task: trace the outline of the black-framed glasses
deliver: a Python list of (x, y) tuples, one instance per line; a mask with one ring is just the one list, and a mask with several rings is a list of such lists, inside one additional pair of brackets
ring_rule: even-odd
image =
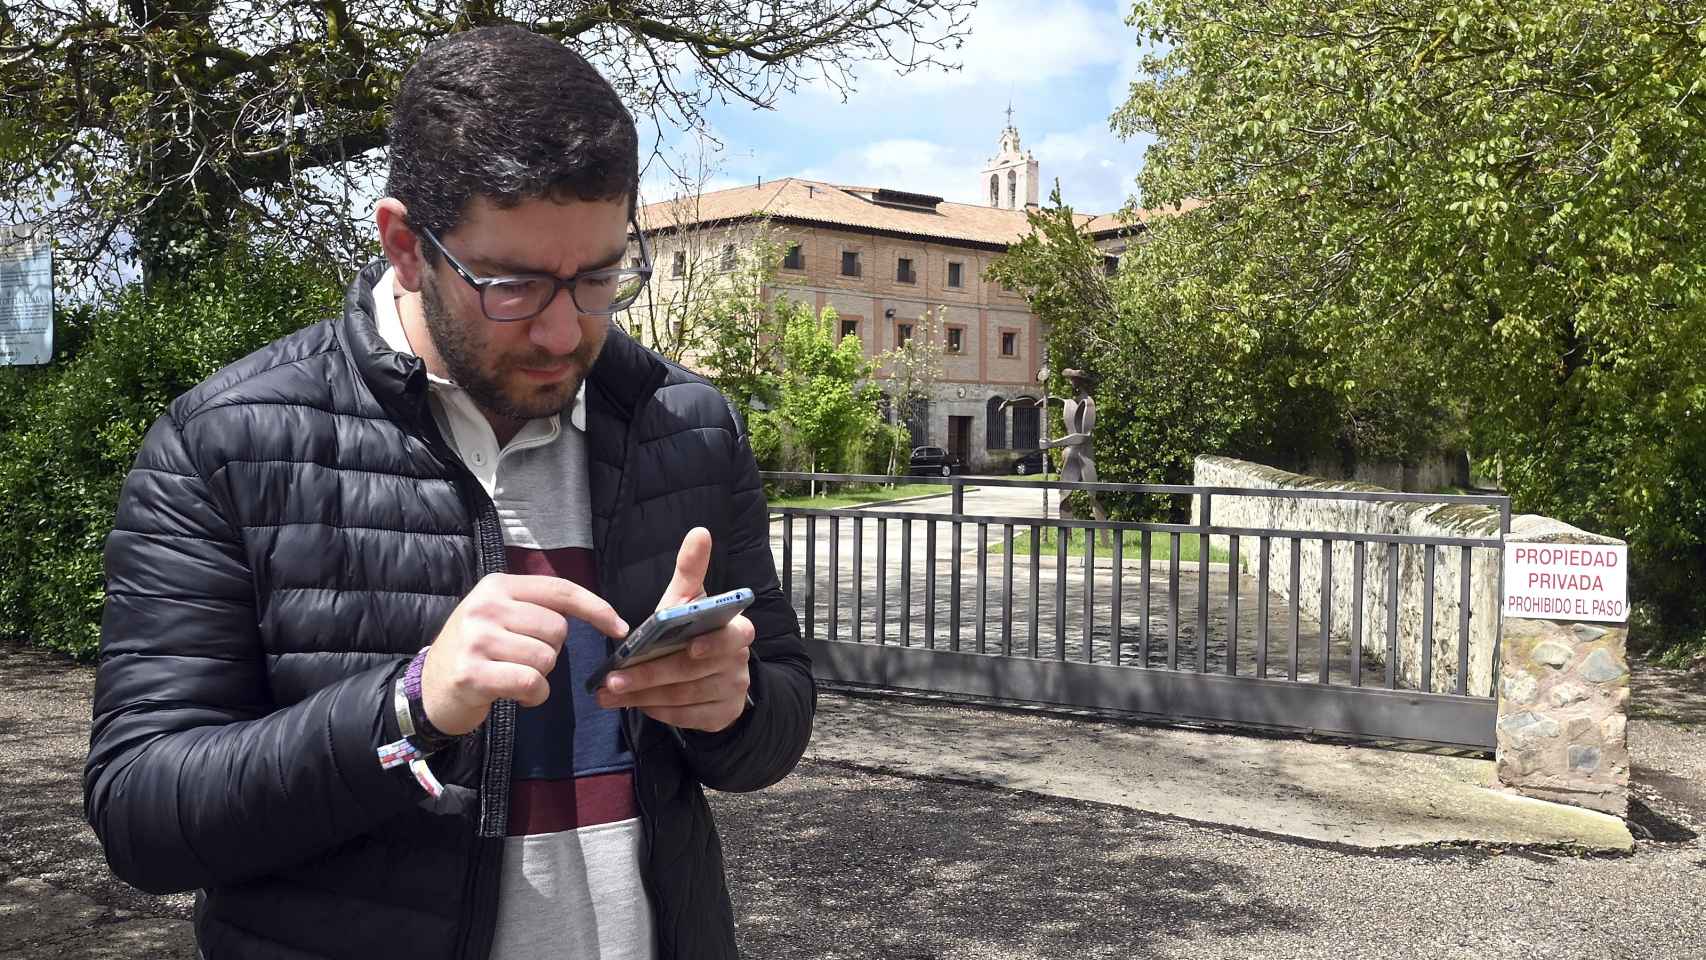
[(605, 268), (581, 272), (566, 278), (548, 274), (523, 274), (484, 278), (477, 277), (450, 253), (430, 230), (418, 227), (418, 232), (429, 240), (464, 280), (478, 292), (484, 314), (493, 322), (513, 322), (529, 319), (541, 313), (553, 302), (560, 291), (567, 288), (578, 311), (584, 315), (607, 316), (629, 308), (643, 290), (652, 272), (651, 260), (643, 233), (630, 221), (639, 244), (640, 262), (635, 266)]

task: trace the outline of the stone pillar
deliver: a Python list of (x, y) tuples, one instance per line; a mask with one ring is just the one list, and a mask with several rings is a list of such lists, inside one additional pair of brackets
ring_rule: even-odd
[[(1626, 723), (1630, 694), (1625, 625), (1528, 619), (1505, 618), (1501, 646), (1496, 766), (1498, 781), (1524, 795), (1626, 816), (1630, 765), (1626, 742)], [(1506, 541), (1506, 550), (1518, 542), (1575, 543), (1617, 543), (1552, 521), (1543, 521), (1549, 529), (1526, 534), (1518, 527)]]

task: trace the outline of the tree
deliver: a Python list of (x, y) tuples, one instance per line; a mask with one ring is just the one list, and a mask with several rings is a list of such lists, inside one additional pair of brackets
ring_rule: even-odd
[[(905, 342), (877, 358), (876, 369), (885, 375), (886, 392), (901, 424), (908, 424), (912, 420), (915, 405), (928, 400), (943, 371), (943, 346), (941, 336), (941, 316), (944, 310), (939, 306), (925, 311), (914, 323), (913, 335)], [(893, 444), (885, 473), (891, 476), (898, 475), (900, 447)]]
[(325, 264), (302, 263), (236, 247), (185, 282), (130, 287), (100, 305), (80, 305), (60, 314), (53, 365), (0, 368), (0, 503), (6, 504), (7, 522), (0, 526), (0, 641), (29, 643), (91, 659), (98, 653), (103, 587), (102, 548), (112, 528), (119, 492), (148, 430), (172, 400), (238, 357), (335, 312), (343, 299), (343, 284)]
[(1347, 411), (1401, 410), (1385, 428), (1417, 422), (1430, 407), (1463, 424), (1473, 449), (1521, 508), (1630, 540), (1636, 596), (1675, 630), (1700, 632), (1706, 611), (1698, 602), (1706, 561), (1706, 269), (1700, 238), (1706, 229), (1706, 30), (1699, 5), (1685, 0), (1394, 0), (1138, 0), (1131, 21), (1155, 49), (1114, 123), (1119, 133), (1154, 135), (1138, 185), (1150, 208), (1208, 199), (1197, 211), (1156, 220), (1135, 269), (1154, 279), (1135, 288), (1150, 310), (1179, 309), (1182, 323), (1206, 325), (1241, 346), (1283, 330), (1300, 351), (1287, 379), (1319, 390)]
[(798, 451), (805, 462), (800, 465), (813, 472), (857, 472), (874, 455), (888, 460), (900, 432), (882, 422), (877, 408), (881, 392), (872, 380), (873, 364), (864, 357), (862, 343), (857, 337), (839, 337), (836, 311), (826, 307), (820, 316), (808, 305), (783, 301), (784, 330), (781, 345), (782, 368), (777, 384), (775, 407), (752, 414), (755, 446)]
[[(1189, 483), (1196, 455), (1212, 452), (1293, 463), (1333, 449), (1337, 409), (1320, 392), (1293, 380), (1291, 373), (1306, 364), (1288, 331), (1266, 323), (1239, 325), (1234, 319), (1203, 308), (1205, 296), (1226, 281), (1224, 276), (1182, 269), (1175, 230), (1130, 245), (1117, 276), (1108, 276), (1103, 253), (1080, 228), (1080, 218), (1062, 202), (1057, 186), (1048, 205), (1030, 214), (1031, 231), (990, 268), (991, 278), (1026, 293), (1046, 332), (1046, 363), (1055, 374), (1048, 391), (1057, 398), (1072, 391), (1059, 372), (1074, 367), (1092, 372), (1099, 416), (1095, 442), (1099, 476), (1109, 480), (1140, 483)], [(1109, 505), (1120, 517), (1158, 506), (1153, 498), (1110, 498)]]
[[(736, 243), (738, 270), (731, 271), (724, 257), (724, 245), (735, 240), (738, 227), (706, 224), (702, 212), (704, 189), (715, 168), (704, 139), (700, 137), (695, 156), (673, 165), (685, 188), (663, 204), (661, 223), (675, 227), (666, 233), (654, 233), (655, 276), (642, 305), (637, 303), (634, 315), (642, 327), (646, 344), (672, 360), (685, 361), (690, 350), (702, 349), (709, 334), (707, 315), (727, 298), (752, 298), (751, 304), (736, 313), (756, 307), (758, 293), (773, 278), (775, 270)], [(730, 319), (729, 311), (722, 310), (719, 318)]]
[[(760, 231), (755, 240), (738, 250), (734, 273), (712, 274), (707, 264), (699, 264), (698, 275), (714, 278), (685, 288), (667, 307), (665, 317), (693, 353), (693, 361), (743, 413), (774, 407), (778, 398), (787, 326), (801, 307), (786, 298), (769, 295), (780, 253), (779, 246)], [(694, 275), (693, 256), (689, 255), (689, 275)]]
[(207, 0), (8, 0), (0, 15), (0, 217), (47, 222), (57, 238), (60, 261), (84, 277), (113, 255), (139, 257), (147, 275), (184, 275), (246, 228), (288, 240), (291, 248), (342, 263), (362, 254), (368, 231), (350, 222), (350, 195), (379, 172), (390, 103), (404, 72), (427, 44), (455, 30), (510, 21), (572, 44), (598, 66), (638, 115), (654, 119), (659, 130), (700, 126), (704, 107), (731, 98), (764, 108), (805, 81), (848, 92), (856, 62), (886, 62), (904, 71), (944, 65), (938, 55), (962, 41), (974, 0), (797, 0), (734, 6), (714, 0), (585, 4), (556, 0), (287, 0), (266, 4)]

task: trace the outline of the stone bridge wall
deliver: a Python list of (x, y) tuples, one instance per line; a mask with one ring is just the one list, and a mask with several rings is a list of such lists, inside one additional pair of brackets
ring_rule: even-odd
[[(1524, 794), (1626, 816), (1629, 775), (1626, 724), (1630, 692), (1625, 625), (1514, 618), (1499, 620), (1501, 556), (1495, 549), (1470, 550), (1471, 641), (1468, 692), (1499, 697), (1496, 766), (1498, 782)], [(1213, 498), (1211, 518), (1215, 526), (1477, 538), (1499, 537), (1498, 511), (1483, 507), (1227, 496)], [(1461, 558), (1459, 548), (1439, 548), (1435, 570), (1433, 690), (1451, 693), (1455, 688)], [(1407, 686), (1419, 687), (1425, 559), (1422, 547), (1404, 545), (1399, 554), (1398, 674)], [(1380, 491), (1366, 484), (1322, 480), (1230, 458), (1198, 457), (1195, 466), (1196, 485), (1246, 488)], [(1364, 650), (1382, 656), (1386, 646), (1386, 550), (1370, 544), (1365, 567)], [(1539, 515), (1516, 515), (1505, 543), (1618, 543)], [(1333, 632), (1348, 638), (1353, 590), (1352, 545), (1341, 544), (1332, 551)], [(1296, 600), (1310, 615), (1318, 610), (1323, 570), (1319, 542), (1304, 541)], [(1289, 539), (1270, 541), (1270, 590), (1291, 602)], [(1241, 539), (1240, 564), (1251, 575), (1256, 571), (1260, 548)], [(1193, 521), (1200, 519), (1200, 497), (1193, 508)]]
[[(1217, 496), (1212, 501), (1212, 521), (1215, 526), (1468, 538), (1498, 538), (1499, 512), (1482, 506)], [(1498, 623), (1500, 559), (1497, 549), (1470, 550), (1470, 650), (1467, 692), (1484, 696), (1493, 693), (1495, 651), (1500, 640)], [(1462, 550), (1442, 547), (1435, 550), (1432, 690), (1454, 693), (1457, 679)], [(1420, 689), (1423, 640), (1425, 547), (1400, 544), (1398, 554), (1397, 675), (1402, 686)], [(1195, 459), (1195, 485), (1287, 490), (1389, 491), (1366, 483), (1324, 480), (1232, 458), (1203, 456)], [(1269, 543), (1269, 585), (1275, 595), (1298, 604), (1317, 630), (1322, 580), (1321, 541), (1303, 539), (1297, 595), (1294, 599), (1289, 579), (1291, 540), (1275, 537)], [(1388, 545), (1366, 544), (1361, 637), (1365, 655), (1384, 663), (1387, 648), (1388, 596)], [(1354, 545), (1345, 541), (1334, 545), (1331, 562), (1332, 625), (1335, 636), (1349, 639), (1354, 601)], [(1239, 561), (1246, 575), (1258, 575), (1259, 541), (1241, 537)], [(1200, 520), (1201, 498), (1193, 502), (1193, 522)], [(1229, 538), (1216, 537), (1213, 543), (1224, 550)]]

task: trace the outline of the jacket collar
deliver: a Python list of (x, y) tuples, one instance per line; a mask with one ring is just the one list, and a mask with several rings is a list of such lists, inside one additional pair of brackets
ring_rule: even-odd
[(612, 322), (606, 342), (588, 377), (588, 399), (596, 395), (621, 419), (631, 421), (640, 404), (655, 391), (667, 369), (660, 359), (633, 339), (628, 333)]
[(377, 330), (374, 288), (389, 265), (381, 258), (362, 268), (346, 289), (343, 314), (336, 329), (352, 364), (379, 402), (393, 418), (406, 423), (414, 423), (419, 416), (428, 385), (425, 367), (418, 357), (392, 350)]

